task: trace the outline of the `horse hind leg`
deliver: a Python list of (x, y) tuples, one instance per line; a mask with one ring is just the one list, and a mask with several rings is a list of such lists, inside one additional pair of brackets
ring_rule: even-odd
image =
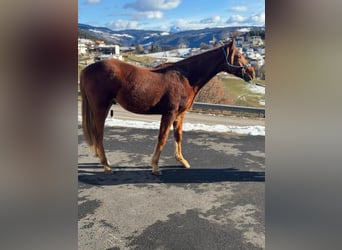
[(181, 113), (174, 122), (173, 124), (174, 130), (175, 148), (175, 156), (176, 160), (180, 162), (185, 168), (190, 168), (190, 165), (187, 160), (183, 157), (182, 152), (182, 129), (185, 113)]
[(104, 167), (104, 172), (107, 174), (113, 173), (112, 172), (110, 165), (110, 163), (107, 159), (106, 155), (105, 154), (103, 143), (104, 129), (104, 125), (106, 117), (110, 108), (111, 104), (106, 107), (103, 107), (98, 110), (95, 115), (94, 120), (96, 128), (97, 133), (96, 137), (95, 152), (96, 154), (99, 158), (100, 162)]

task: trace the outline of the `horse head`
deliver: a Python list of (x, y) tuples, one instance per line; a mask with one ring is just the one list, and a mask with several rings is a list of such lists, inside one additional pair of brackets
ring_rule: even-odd
[(226, 62), (224, 69), (227, 73), (233, 74), (241, 78), (247, 82), (248, 82), (252, 81), (255, 77), (255, 71), (254, 69), (248, 61), (238, 49), (236, 48), (235, 44), (235, 40), (233, 37), (232, 41), (231, 41), (223, 46), (222, 47)]

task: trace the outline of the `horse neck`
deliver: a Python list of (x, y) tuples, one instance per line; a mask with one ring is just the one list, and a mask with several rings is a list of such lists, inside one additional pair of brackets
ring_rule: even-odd
[(212, 78), (219, 72), (223, 71), (223, 67), (225, 60), (224, 54), (222, 53), (222, 49), (221, 47), (190, 58), (188, 60), (184, 60), (180, 66), (185, 72), (190, 84), (193, 88), (196, 94), (211, 78)]

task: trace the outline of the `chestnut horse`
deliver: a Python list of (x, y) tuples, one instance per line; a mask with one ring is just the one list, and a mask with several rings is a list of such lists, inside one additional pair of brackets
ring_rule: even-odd
[(192, 56), (175, 63), (168, 63), (152, 69), (139, 67), (114, 59), (100, 61), (86, 67), (81, 73), (80, 85), (82, 98), (82, 122), (83, 130), (86, 140), (100, 160), (106, 173), (111, 173), (110, 165), (105, 155), (103, 144), (104, 125), (106, 117), (112, 104), (115, 101), (128, 111), (140, 114), (162, 114), (161, 120), (158, 141), (155, 147), (151, 162), (153, 174), (160, 174), (158, 163), (161, 153), (168, 137), (171, 125), (174, 129), (175, 149), (175, 158), (186, 168), (190, 168), (190, 163), (182, 156), (182, 125), (186, 111), (190, 109), (197, 93), (207, 82), (219, 72), (224, 71), (239, 77), (247, 81), (254, 79), (255, 75), (254, 69), (236, 48), (233, 39), (231, 42), (197, 55)]

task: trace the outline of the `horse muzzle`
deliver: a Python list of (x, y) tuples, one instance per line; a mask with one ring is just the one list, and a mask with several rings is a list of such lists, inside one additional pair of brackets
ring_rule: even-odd
[(248, 67), (244, 67), (241, 72), (242, 73), (242, 77), (245, 81), (250, 83), (254, 78), (255, 80), (255, 71), (253, 67), (251, 66), (246, 66)]

